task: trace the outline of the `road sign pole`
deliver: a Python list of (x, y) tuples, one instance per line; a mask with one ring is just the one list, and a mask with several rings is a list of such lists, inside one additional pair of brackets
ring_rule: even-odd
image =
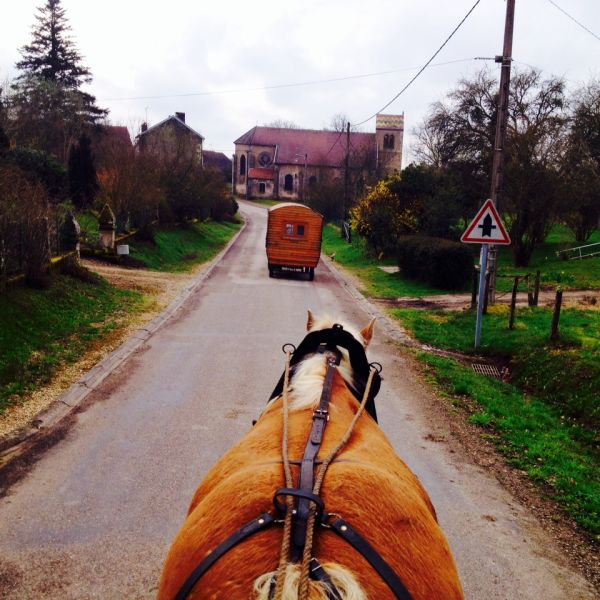
[(486, 285), (486, 276), (488, 257), (488, 252), (489, 244), (483, 244), (481, 250), (479, 287), (477, 309), (476, 327), (475, 338), (475, 349), (479, 348), (480, 344), (483, 309), (485, 303)]

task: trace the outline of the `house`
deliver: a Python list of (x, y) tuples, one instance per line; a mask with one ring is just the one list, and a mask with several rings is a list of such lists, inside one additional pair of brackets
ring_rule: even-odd
[(232, 173), (232, 160), (222, 152), (203, 150), (203, 164), (205, 169), (217, 171), (221, 173), (227, 183), (231, 183)]
[(151, 152), (162, 160), (181, 162), (186, 159), (192, 160), (202, 166), (202, 148), (204, 137), (186, 124), (185, 113), (177, 112), (149, 128), (146, 123), (142, 124), (141, 130), (136, 139), (137, 148), (143, 152)]
[(401, 168), (404, 121), (404, 115), (380, 115), (376, 119), (376, 133), (350, 132), (349, 137), (344, 131), (313, 130), (256, 126), (237, 139), (235, 145), (233, 186), (236, 193), (248, 197), (262, 197), (302, 201), (309, 187), (326, 178), (343, 178), (347, 159), (349, 169), (355, 172), (376, 170), (384, 176), (399, 172)]

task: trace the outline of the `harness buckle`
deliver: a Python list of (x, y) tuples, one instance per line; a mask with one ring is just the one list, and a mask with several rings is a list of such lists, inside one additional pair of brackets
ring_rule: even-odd
[(330, 416), (327, 410), (318, 408), (313, 411), (313, 419), (323, 419), (328, 422), (330, 418)]

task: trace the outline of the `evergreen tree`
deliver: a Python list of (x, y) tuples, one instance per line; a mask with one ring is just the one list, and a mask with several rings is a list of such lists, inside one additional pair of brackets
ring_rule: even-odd
[(33, 41), (20, 49), (22, 60), (16, 63), (16, 67), (23, 72), (16, 80), (21, 87), (30, 88), (40, 81), (56, 84), (68, 91), (76, 91), (84, 108), (86, 120), (91, 124), (106, 116), (107, 111), (97, 107), (93, 96), (79, 89), (83, 84), (91, 82), (92, 78), (90, 70), (82, 64), (82, 58), (68, 34), (71, 29), (67, 21), (65, 10), (61, 5), (59, 0), (46, 0), (46, 4), (38, 9), (37, 23), (32, 30)]
[(70, 151), (68, 165), (68, 170), (70, 193), (73, 203), (79, 208), (85, 208), (92, 205), (96, 194), (99, 188), (93, 156), (91, 148), (91, 140), (87, 135), (82, 134), (77, 145), (73, 145)]

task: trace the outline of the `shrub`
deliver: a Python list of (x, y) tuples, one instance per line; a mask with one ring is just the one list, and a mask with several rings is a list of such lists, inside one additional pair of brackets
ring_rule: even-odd
[(415, 231), (418, 223), (412, 202), (403, 199), (391, 190), (396, 179), (392, 179), (380, 182), (376, 186), (369, 188), (368, 192), (351, 211), (353, 226), (375, 252), (393, 256), (397, 246), (400, 236)]
[(473, 267), (473, 256), (470, 250), (466, 245), (441, 238), (421, 236), (407, 236), (400, 238), (397, 248), (398, 264), (402, 272), (408, 277), (420, 280), (442, 289), (457, 289), (464, 288), (471, 279)]

